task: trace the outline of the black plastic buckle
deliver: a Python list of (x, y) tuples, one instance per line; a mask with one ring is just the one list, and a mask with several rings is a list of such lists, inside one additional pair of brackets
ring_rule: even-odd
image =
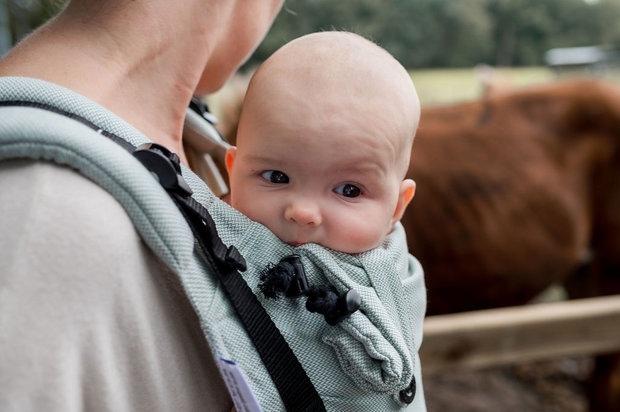
[(218, 122), (215, 116), (211, 114), (210, 110), (208, 106), (205, 102), (200, 99), (196, 97), (192, 97), (191, 102), (190, 100), (189, 108), (200, 115), (211, 124), (215, 126)]
[(351, 289), (344, 294), (338, 297), (336, 304), (336, 309), (334, 313), (324, 315), (326, 321), (329, 325), (333, 326), (339, 323), (358, 310), (361, 304), (361, 298), (358, 292), (354, 289)]
[(305, 295), (309, 289), (308, 282), (302, 262), (300, 256), (296, 254), (292, 254), (283, 258), (281, 261), (290, 264), (292, 268), (294, 275), (289, 287), (286, 292), (287, 296), (291, 297), (295, 297)]
[(132, 154), (156, 177), (161, 185), (168, 191), (173, 191), (182, 195), (187, 196), (192, 195), (192, 190), (182, 176), (179, 157), (177, 155), (161, 145), (153, 143), (146, 143), (136, 148)]

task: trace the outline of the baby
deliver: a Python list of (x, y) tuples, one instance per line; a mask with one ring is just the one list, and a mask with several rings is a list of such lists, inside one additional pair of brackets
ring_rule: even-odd
[(251, 219), (262, 223), (283, 241), (293, 246), (312, 242), (344, 253), (361, 253), (377, 247), (400, 219), (415, 193), (415, 181), (404, 178), (409, 164), (411, 148), (419, 120), (420, 106), (416, 91), (408, 72), (387, 51), (358, 35), (344, 32), (322, 32), (304, 36), (285, 45), (262, 64), (253, 76), (247, 91), (239, 123), (236, 146), (227, 151), (226, 160), (231, 189), (230, 204)]
[[(333, 378), (326, 387), (318, 386), (334, 410), (425, 410), (418, 351), (422, 338), (422, 322), (426, 304), (422, 270), (417, 260), (407, 252), (404, 230), (398, 222), (415, 193), (415, 182), (405, 178), (420, 111), (419, 100), (408, 72), (385, 50), (358, 35), (341, 32), (321, 32), (299, 38), (282, 47), (261, 65), (250, 81), (239, 122), (236, 146), (227, 151), (226, 162), (230, 177), (231, 205), (253, 220), (265, 226), (283, 241), (296, 248), (295, 255), (301, 259), (310, 283), (305, 309), (324, 314), (327, 325), (298, 305), (287, 304), (289, 298), (275, 299), (266, 304), (274, 320), (302, 354), (312, 353), (312, 362), (304, 365), (308, 374), (324, 376), (327, 369)], [(346, 303), (346, 311), (318, 310), (330, 294)], [(259, 286), (266, 298), (278, 298), (269, 287), (279, 284), (263, 272)], [(249, 239), (241, 243), (243, 247), (260, 247), (261, 240)], [(264, 242), (265, 253), (274, 253), (269, 241)], [(361, 299), (349, 307), (349, 298), (357, 294)], [(248, 276), (249, 282), (258, 282), (255, 277)]]

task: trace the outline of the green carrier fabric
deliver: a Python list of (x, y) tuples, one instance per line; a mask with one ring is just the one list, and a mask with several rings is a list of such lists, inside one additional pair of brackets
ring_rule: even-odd
[[(209, 211), (225, 244), (235, 246), (246, 260), (247, 269), (242, 276), (276, 325), (305, 370), (328, 411), (387, 411), (392, 410), (425, 411), (418, 351), (422, 340), (422, 324), (426, 306), (426, 295), (422, 270), (417, 260), (407, 253), (404, 231), (400, 223), (379, 247), (361, 254), (347, 255), (311, 243), (294, 248), (283, 243), (264, 226), (252, 221), (215, 197), (203, 182), (187, 168), (182, 167), (182, 175), (193, 191), (192, 197)], [(243, 372), (264, 411), (278, 411), (286, 409), (257, 352), (215, 277), (205, 264), (191, 230), (176, 205), (148, 170), (120, 145), (100, 134), (112, 133), (136, 147), (149, 142), (148, 138), (117, 116), (88, 99), (62, 87), (36, 79), (0, 77), (0, 146), (0, 160), (27, 159), (50, 161), (73, 168), (111, 193), (124, 208), (144, 241), (153, 251), (179, 278), (201, 322), (202, 329), (215, 356), (235, 362)], [(259, 276), (269, 266), (294, 253), (299, 255), (310, 284), (332, 286), (341, 294), (355, 288), (361, 298), (361, 309), (336, 325), (328, 325), (323, 316), (306, 310), (304, 299), (292, 298), (266, 299), (259, 289)], [(17, 107), (9, 104), (16, 101), (50, 105), (62, 111), (86, 119), (101, 130), (95, 130), (65, 116), (33, 107)], [(413, 401), (404, 399), (401, 392), (410, 387), (412, 380), (415, 384)]]

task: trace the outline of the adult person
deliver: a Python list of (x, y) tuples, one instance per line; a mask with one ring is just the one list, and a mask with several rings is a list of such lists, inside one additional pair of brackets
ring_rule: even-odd
[[(49, 162), (23, 160), (0, 163), (0, 363), (0, 411), (143, 410), (230, 410), (232, 405), (188, 298), (181, 292), (177, 278), (142, 241), (123, 208), (108, 192), (73, 170)], [(102, 121), (117, 116), (156, 143), (162, 144), (185, 160), (181, 137), (185, 112), (192, 95), (215, 92), (259, 44), (281, 6), (283, 0), (186, 0), (178, 3), (167, 0), (72, 0), (60, 14), (16, 46), (0, 63), (0, 94), (7, 98), (12, 93), (30, 93), (48, 99), (56, 95), (71, 96), (70, 102), (84, 102), (75, 110), (107, 110)]]

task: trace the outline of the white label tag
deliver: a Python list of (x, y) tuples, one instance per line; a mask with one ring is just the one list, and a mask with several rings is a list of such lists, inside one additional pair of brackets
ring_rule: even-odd
[(263, 412), (243, 373), (236, 363), (218, 356), (217, 357), (219, 367), (222, 373), (222, 376), (227, 386), (237, 412)]

